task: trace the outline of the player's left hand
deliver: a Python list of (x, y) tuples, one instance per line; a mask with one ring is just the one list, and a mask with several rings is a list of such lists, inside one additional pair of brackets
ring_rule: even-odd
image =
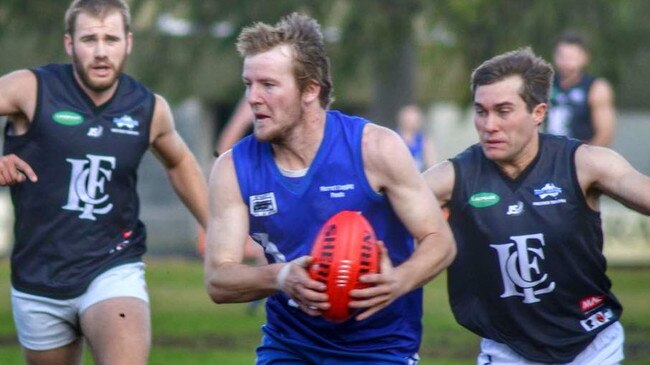
[(351, 300), (349, 304), (349, 308), (362, 309), (366, 309), (355, 317), (356, 320), (362, 320), (367, 318), (386, 307), (396, 299), (403, 294), (402, 288), (398, 277), (397, 277), (386, 248), (383, 242), (378, 241), (381, 259), (380, 266), (380, 273), (363, 275), (359, 279), (361, 282), (374, 285), (368, 288), (350, 290)]

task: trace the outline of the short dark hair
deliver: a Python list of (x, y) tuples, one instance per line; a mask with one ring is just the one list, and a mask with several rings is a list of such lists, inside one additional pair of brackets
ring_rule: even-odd
[(526, 47), (498, 55), (484, 62), (473, 71), (471, 78), (471, 86), (472, 98), (474, 98), (477, 87), (494, 83), (511, 76), (520, 76), (523, 81), (523, 85), (520, 91), (520, 95), (525, 102), (529, 111), (533, 110), (535, 106), (541, 103), (548, 103), (550, 90), (554, 72), (552, 66), (542, 58), (534, 54), (530, 47)]
[(284, 17), (274, 26), (259, 22), (243, 29), (237, 40), (237, 49), (241, 56), (245, 57), (265, 52), (277, 46), (286, 44), (292, 47), (294, 56), (294, 74), (300, 90), (304, 91), (310, 81), (316, 81), (320, 86), (319, 103), (325, 109), (332, 103), (333, 85), (330, 74), (330, 62), (325, 50), (323, 36), (317, 21), (305, 15), (294, 13)]
[(583, 49), (584, 51), (589, 52), (590, 50), (589, 40), (583, 35), (579, 33), (573, 31), (569, 31), (562, 34), (558, 37), (556, 42), (556, 46), (560, 44), (568, 44), (575, 45)]
[(74, 0), (67, 9), (65, 16), (65, 33), (73, 37), (75, 30), (75, 25), (77, 17), (81, 13), (87, 13), (95, 17), (103, 18), (114, 11), (118, 11), (122, 17), (124, 22), (124, 29), (127, 34), (130, 30), (130, 22), (131, 18), (128, 4), (123, 0)]

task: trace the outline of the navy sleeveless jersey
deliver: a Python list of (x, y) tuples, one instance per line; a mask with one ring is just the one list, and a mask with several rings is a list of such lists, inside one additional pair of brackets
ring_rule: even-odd
[[(306, 175), (300, 179), (284, 177), (274, 161), (271, 144), (255, 140), (253, 136), (246, 137), (234, 147), (233, 154), (237, 176), (243, 199), (249, 205), (250, 234), (264, 249), (269, 262), (287, 262), (309, 253), (317, 233), (328, 218), (342, 210), (361, 211), (375, 229), (378, 238), (385, 242), (394, 265), (398, 265), (409, 258), (414, 249), (413, 239), (395, 214), (386, 197), (373, 191), (365, 175), (361, 153), (361, 139), (366, 120), (328, 110), (323, 141)], [(405, 295), (380, 312), (363, 321), (349, 320), (338, 325), (319, 317), (311, 317), (292, 305), (288, 296), (281, 292), (267, 299), (267, 329), (273, 332), (305, 344), (336, 350), (387, 353), (408, 357), (418, 351), (421, 337), (422, 290), (418, 289)]]
[(75, 80), (71, 65), (51, 64), (34, 70), (38, 84), (37, 106), (27, 134), (15, 136), (6, 128), (4, 154), (15, 153), (33, 168), (39, 179), (36, 183), (26, 182), (12, 186), (10, 190), (15, 212), (15, 242), (12, 254), (12, 285), (20, 291), (55, 298), (73, 298), (84, 292), (91, 280), (105, 270), (120, 264), (139, 260), (145, 251), (145, 229), (139, 218), (139, 202), (136, 194), (137, 168), (149, 144), (149, 131), (155, 99), (150, 91), (127, 75), (121, 75), (115, 95), (103, 105), (96, 107)]
[(452, 310), (459, 323), (480, 336), (504, 343), (529, 360), (541, 362), (569, 362), (589, 344), (598, 333), (618, 319), (623, 309), (610, 290), (611, 284), (606, 274), (606, 260), (602, 253), (603, 243), (600, 214), (589, 208), (578, 184), (574, 158), (579, 141), (562, 137), (540, 134), (540, 151), (529, 167), (515, 181), (503, 175), (495, 163), (485, 157), (479, 145), (474, 145), (452, 159), (456, 176), (450, 207), (450, 221), (458, 247), (457, 258), (448, 271), (448, 286)]
[(557, 74), (554, 80), (550, 98), (551, 107), (548, 114), (547, 125), (546, 132), (553, 134), (566, 136), (584, 141), (590, 140), (594, 134), (591, 112), (588, 99), (590, 89), (595, 79), (592, 76), (585, 74), (581, 78), (578, 84), (566, 89), (561, 88)]

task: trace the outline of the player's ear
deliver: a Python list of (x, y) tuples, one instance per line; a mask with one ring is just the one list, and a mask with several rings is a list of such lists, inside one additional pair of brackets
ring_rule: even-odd
[(126, 50), (128, 56), (131, 52), (133, 44), (133, 36), (132, 32), (128, 32), (126, 36)]
[(311, 79), (308, 83), (304, 89), (302, 93), (302, 96), (303, 102), (307, 103), (311, 103), (318, 100), (320, 93), (321, 87), (319, 83), (315, 80)]
[(73, 39), (71, 34), (67, 33), (64, 36), (64, 46), (66, 53), (70, 56), (74, 55), (73, 54)]
[(532, 112), (533, 120), (535, 124), (535, 125), (539, 125), (543, 122), (548, 108), (548, 104), (544, 103), (540, 103), (535, 106)]

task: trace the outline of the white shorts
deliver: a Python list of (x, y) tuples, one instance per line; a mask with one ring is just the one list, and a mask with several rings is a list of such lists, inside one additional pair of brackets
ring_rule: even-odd
[(148, 303), (149, 299), (145, 279), (145, 264), (141, 262), (119, 265), (101, 274), (92, 281), (85, 293), (78, 297), (71, 299), (61, 300), (28, 294), (12, 288), (12, 304), (14, 321), (19, 341), (24, 348), (40, 351), (58, 348), (73, 342), (78, 338), (82, 336), (80, 328), (79, 318), (84, 311), (94, 304), (107, 299), (119, 297), (136, 297)]
[[(599, 333), (588, 347), (583, 350), (573, 361), (564, 365), (616, 365), (621, 363), (624, 358), (623, 348), (624, 340), (624, 331), (622, 325), (617, 321), (604, 330)], [(489, 339), (481, 339), (481, 352), (477, 359), (477, 365), (543, 365), (543, 364), (526, 360), (506, 345)]]

